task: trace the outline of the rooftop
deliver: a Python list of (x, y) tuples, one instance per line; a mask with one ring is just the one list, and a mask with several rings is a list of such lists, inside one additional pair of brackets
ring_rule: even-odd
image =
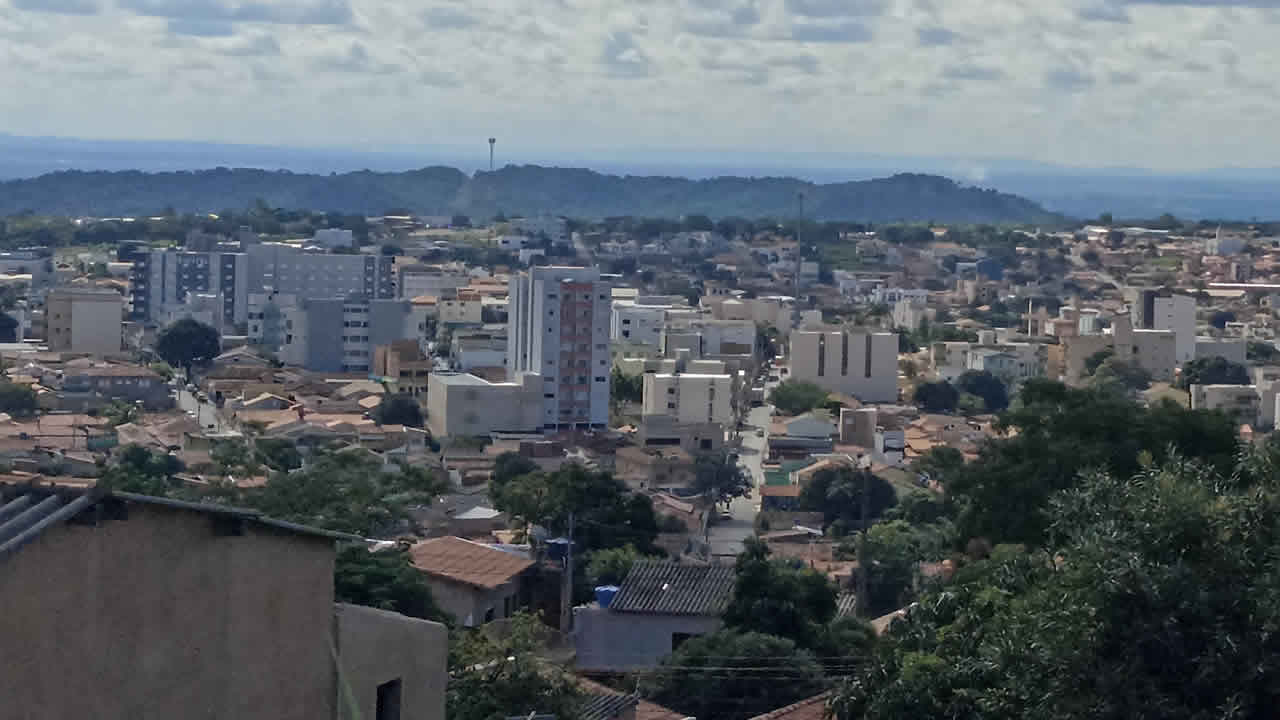
[(718, 565), (702, 566), (684, 565), (668, 562), (636, 562), (628, 573), (610, 606), (613, 612), (678, 615), (713, 616), (721, 614), (730, 600), (735, 580), (735, 571), (732, 566)]
[(520, 555), (468, 540), (451, 536), (425, 540), (414, 545), (410, 551), (413, 566), (424, 572), (475, 587), (490, 589), (497, 588), (534, 565), (533, 561)]
[(752, 720), (823, 720), (826, 716), (826, 703), (830, 695), (829, 691), (819, 695), (805, 699), (762, 715), (750, 719)]

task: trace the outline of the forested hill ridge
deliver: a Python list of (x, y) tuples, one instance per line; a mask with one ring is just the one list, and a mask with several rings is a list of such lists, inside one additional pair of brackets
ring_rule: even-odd
[(794, 217), (798, 210), (797, 193), (805, 194), (805, 215), (812, 219), (878, 222), (921, 221), (986, 223), (1049, 223), (1059, 218), (1027, 198), (964, 185), (936, 175), (902, 174), (880, 179), (819, 185), (794, 178), (721, 177), (699, 180), (676, 177), (607, 175), (589, 170), (525, 165), (469, 175), (450, 167), (430, 167), (400, 173), (358, 172), (324, 175), (250, 169), (226, 169), (158, 173), (66, 171), (0, 183), (0, 216), (24, 212), (82, 216), (123, 216), (158, 213), (169, 208), (179, 212), (215, 212), (252, 206), (260, 199), (273, 207), (378, 214), (397, 207), (424, 214), (463, 214), (477, 216), (548, 213), (593, 218), (626, 215), (668, 218), (697, 213), (715, 217)]

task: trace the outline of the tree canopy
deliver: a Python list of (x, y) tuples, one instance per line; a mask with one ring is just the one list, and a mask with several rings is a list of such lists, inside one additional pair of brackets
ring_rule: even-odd
[(1076, 486), (1055, 493), (1051, 499), (1045, 552), (1029, 552), (1020, 546), (999, 546), (990, 558), (963, 567), (948, 586), (924, 597), (890, 628), (870, 663), (858, 670), (839, 692), (835, 704), (839, 720), (917, 717), (984, 718), (1156, 718), (1263, 717), (1272, 714), (1280, 684), (1280, 645), (1267, 629), (1280, 623), (1280, 567), (1274, 563), (1280, 531), (1280, 467), (1275, 443), (1226, 471), (1175, 455), (1130, 475), (1102, 472), (1086, 474)]
[(954, 411), (960, 399), (960, 393), (951, 383), (945, 380), (933, 382), (923, 382), (916, 386), (912, 398), (914, 403), (926, 412), (935, 413), (942, 413)]
[(207, 363), (220, 353), (220, 336), (216, 329), (190, 318), (183, 318), (165, 328), (158, 336), (155, 349), (157, 354), (171, 366), (184, 368), (189, 375), (193, 366)]
[(1002, 416), (998, 428), (1017, 432), (990, 440), (981, 447), (978, 460), (950, 471), (945, 489), (960, 510), (958, 521), (961, 537), (985, 537), (994, 542), (1022, 542), (1037, 545), (1043, 543), (1049, 520), (1048, 500), (1054, 492), (1073, 487), (1083, 469), (1102, 468), (1124, 476), (1138, 471), (1140, 455), (1160, 462), (1172, 450), (1203, 460), (1220, 469), (1230, 465), (1238, 448), (1234, 425), (1224, 415), (1187, 410), (1169, 400), (1145, 409), (1126, 396), (1090, 388), (1074, 389), (1052, 381), (1035, 379), (1025, 382), (1013, 407)]
[(490, 485), (490, 494), (496, 508), (531, 524), (540, 525), (556, 535), (567, 533), (570, 512), (575, 516), (575, 541), (581, 551), (632, 545), (643, 552), (651, 552), (658, 532), (658, 523), (651, 501), (647, 496), (630, 493), (624, 484), (609, 473), (589, 470), (577, 464), (569, 464), (556, 471), (548, 473), (537, 472), (519, 475), (505, 480), (495, 477)]
[(725, 630), (716, 633), (687, 640), (646, 678), (644, 690), (655, 702), (692, 717), (742, 720), (763, 714), (817, 694), (824, 689), (823, 670), (812, 653), (798, 648), (791, 640), (754, 632), (741, 633)]
[(407, 550), (399, 548), (370, 552), (359, 544), (340, 549), (335, 560), (335, 601), (366, 606), (397, 612), (407, 616), (448, 623), (454, 620), (437, 605), (421, 572), (412, 566)]
[(972, 394), (982, 400), (985, 411), (994, 413), (1002, 411), (1009, 406), (1008, 391), (1003, 381), (998, 378), (988, 371), (976, 371), (970, 370), (962, 374), (957, 380), (955, 386), (960, 392)]
[(1214, 356), (1207, 358), (1199, 358), (1191, 361), (1182, 367), (1182, 372), (1177, 383), (1178, 387), (1186, 389), (1193, 385), (1229, 384), (1240, 385), (1247, 385), (1252, 383), (1247, 368), (1220, 356)]
[(736, 456), (725, 451), (699, 456), (696, 461), (695, 470), (694, 490), (700, 495), (713, 502), (724, 503), (747, 494), (752, 486), (751, 478), (738, 462)]
[(824, 513), (824, 526), (834, 535), (842, 535), (862, 527), (862, 502), (868, 502), (868, 518), (872, 523), (887, 509), (896, 503), (896, 493), (892, 485), (880, 477), (873, 474), (864, 478), (861, 472), (848, 467), (821, 469), (803, 486), (797, 505), (803, 511)]
[(379, 425), (402, 425), (415, 428), (421, 428), (424, 422), (422, 408), (417, 399), (410, 395), (401, 393), (385, 393), (372, 415)]
[(24, 417), (32, 415), (38, 407), (36, 394), (29, 386), (17, 384), (7, 380), (0, 380), (0, 411), (15, 417)]
[(736, 561), (736, 579), (732, 598), (723, 616), (725, 626), (739, 630), (757, 632), (789, 639), (801, 647), (811, 647), (817, 642), (825, 625), (834, 618), (836, 610), (836, 589), (823, 574), (782, 559), (771, 558), (767, 544), (749, 537)]
[(514, 716), (528, 716), (533, 713), (554, 715), (561, 720), (575, 720), (585, 697), (569, 674), (546, 664), (536, 654), (543, 646), (548, 630), (533, 615), (517, 614), (510, 620), (502, 634), (470, 631), (451, 633), (450, 664), (451, 671), (446, 691), (446, 716), (451, 720), (502, 720)]
[(814, 409), (826, 400), (828, 393), (816, 384), (804, 381), (788, 380), (780, 383), (772, 390), (768, 398), (769, 402), (783, 412), (792, 415), (798, 415)]

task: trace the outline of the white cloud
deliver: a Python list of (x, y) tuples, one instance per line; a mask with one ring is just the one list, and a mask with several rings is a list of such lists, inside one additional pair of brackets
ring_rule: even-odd
[[(507, 149), (545, 150), (544, 156), (570, 147), (809, 151), (833, 146), (852, 152), (1017, 156), (1052, 162), (1168, 166), (1280, 164), (1280, 138), (1270, 131), (1280, 119), (1280, 49), (1272, 40), (1280, 2), (1253, 0), (731, 0), (0, 0), (0, 113), (9, 132), (104, 137), (207, 139), (250, 143), (432, 145), (470, 144), (476, 136), (501, 135)], [(1245, 116), (1227, 140), (1211, 132)]]

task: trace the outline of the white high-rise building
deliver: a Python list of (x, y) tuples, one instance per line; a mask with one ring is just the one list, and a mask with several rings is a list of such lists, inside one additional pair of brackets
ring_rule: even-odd
[(609, 406), (611, 286), (600, 279), (599, 268), (559, 267), (536, 267), (512, 277), (509, 287), (508, 378), (514, 381), (523, 373), (534, 373), (543, 377), (543, 427), (550, 430), (565, 427), (607, 427)]
[(643, 397), (642, 412), (644, 416), (666, 415), (683, 424), (720, 423), (727, 426), (732, 420), (732, 376), (724, 374), (672, 373), (646, 373), (643, 377)]
[(1153, 329), (1174, 331), (1176, 337), (1175, 350), (1177, 363), (1181, 364), (1194, 360), (1196, 353), (1196, 302), (1193, 297), (1182, 295), (1175, 295), (1168, 297), (1155, 297), (1153, 305)]

